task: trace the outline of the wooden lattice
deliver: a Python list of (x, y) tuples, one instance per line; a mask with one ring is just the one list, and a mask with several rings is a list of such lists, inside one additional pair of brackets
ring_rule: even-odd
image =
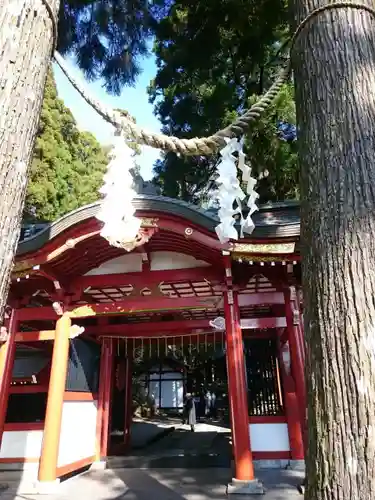
[(249, 294), (253, 293), (272, 292), (276, 292), (276, 289), (272, 283), (264, 275), (260, 274), (255, 274), (257, 275), (253, 275), (247, 284), (245, 289), (240, 292)]
[(276, 339), (258, 339), (245, 339), (246, 359), (246, 365), (248, 389), (249, 401), (249, 410), (251, 416), (276, 416), (282, 414), (282, 408), (278, 380), (277, 349)]

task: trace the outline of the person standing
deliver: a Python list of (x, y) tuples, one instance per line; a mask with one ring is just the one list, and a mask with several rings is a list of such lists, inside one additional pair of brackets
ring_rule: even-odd
[(201, 389), (199, 393), (198, 399), (196, 407), (196, 414), (197, 420), (201, 420), (205, 417), (206, 411), (206, 407), (205, 394), (203, 389)]
[(213, 391), (211, 391), (211, 410), (210, 414), (211, 418), (216, 419), (217, 419), (217, 415), (216, 400), (216, 393)]
[(210, 417), (211, 415), (211, 392), (208, 390), (207, 389), (205, 396), (205, 415), (206, 417)]
[(196, 411), (194, 397), (189, 392), (186, 396), (184, 412), (185, 414), (185, 420), (190, 427), (192, 432), (196, 431), (195, 430), (196, 420)]
[(305, 494), (305, 490), (307, 482), (306, 477), (305, 477), (303, 481), (298, 487), (299, 488), (297, 488), (300, 494), (303, 495)]

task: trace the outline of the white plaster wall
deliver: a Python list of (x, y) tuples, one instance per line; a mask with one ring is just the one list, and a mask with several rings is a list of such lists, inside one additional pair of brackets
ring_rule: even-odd
[(96, 430), (97, 408), (97, 401), (65, 401), (63, 405), (62, 420), (60, 439), (58, 462), (58, 467), (73, 463), (82, 459), (88, 458), (95, 455), (96, 447)]
[(288, 430), (286, 423), (261, 423), (257, 424), (249, 424), (250, 430), (251, 449), (255, 452), (267, 452), (288, 451), (290, 450)]
[(191, 256), (175, 252), (161, 251), (157, 252), (150, 252), (150, 269), (154, 271), (164, 270), (183, 269), (187, 269), (199, 267), (206, 267), (210, 265), (206, 261), (198, 260)]
[[(158, 252), (150, 252), (150, 270), (162, 270), (185, 269), (200, 267), (206, 267), (210, 265), (206, 261), (198, 260), (191, 256), (175, 252), (162, 251)], [(131, 253), (107, 261), (103, 263), (98, 267), (90, 270), (84, 276), (95, 275), (114, 274), (127, 273), (142, 272), (142, 253)]]
[(4, 431), (0, 452), (0, 458), (39, 458), (41, 453), (41, 448), (43, 436), (43, 430), (29, 430), (25, 431)]
[(130, 253), (107, 261), (103, 263), (98, 267), (91, 270), (85, 274), (86, 276), (93, 275), (118, 274), (122, 273), (141, 272), (142, 270), (142, 255), (139, 253)]
[[(261, 325), (264, 325), (261, 327), (265, 328), (264, 323), (264, 318), (245, 318), (240, 320), (241, 328), (244, 329), (253, 329), (260, 328)], [(268, 319), (269, 327), (272, 328), (278, 328), (285, 327), (287, 326), (286, 319), (285, 317), (279, 317), (271, 318), (273, 317), (269, 318)]]

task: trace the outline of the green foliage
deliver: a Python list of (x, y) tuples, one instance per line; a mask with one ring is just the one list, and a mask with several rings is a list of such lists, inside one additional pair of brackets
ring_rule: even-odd
[(26, 220), (41, 220), (52, 221), (66, 213), (88, 203), (94, 202), (99, 198), (98, 189), (102, 183), (102, 179), (108, 160), (107, 151), (101, 147), (92, 134), (85, 132), (80, 132), (70, 111), (58, 97), (52, 74), (50, 71), (46, 84), (42, 111), (30, 174), (24, 214)]
[[(256, 189), (260, 196), (260, 202), (275, 201), (281, 201), (287, 199), (299, 199), (299, 171), (297, 163), (297, 152), (295, 143), (288, 143), (279, 139), (277, 133), (277, 121), (282, 120), (292, 123), (296, 123), (295, 113), (294, 92), (292, 84), (284, 86), (267, 113), (258, 122), (246, 139), (245, 144), (245, 149), (249, 163), (253, 168), (253, 175), (259, 179)], [(256, 101), (257, 96), (252, 96), (249, 100), (249, 106)]]
[[(193, 137), (209, 135), (226, 125), (237, 115), (241, 113), (270, 85), (282, 61), (278, 51), (287, 33), (287, 13), (286, 2), (278, 0), (234, 0), (197, 2), (193, 0), (176, 0), (163, 15), (155, 28), (156, 40), (154, 48), (157, 58), (158, 72), (149, 89), (150, 101), (155, 104), (155, 113), (162, 122), (164, 132), (182, 137)], [(262, 175), (267, 169), (269, 176), (260, 181), (261, 201), (272, 200), (296, 196), (296, 162), (293, 146), (282, 142), (275, 136), (277, 119), (294, 119), (294, 107), (291, 87), (287, 86), (267, 115), (250, 132), (246, 143), (254, 170)], [(210, 159), (199, 157), (181, 158), (171, 152), (155, 165), (155, 183), (161, 187), (164, 194), (189, 201), (204, 202), (211, 188), (215, 169), (215, 158)]]
[(111, 1), (83, 0), (62, 0), (60, 4), (59, 21), (58, 50), (63, 54), (69, 54), (74, 56), (78, 65), (83, 71), (87, 79), (91, 80), (102, 79), (107, 91), (118, 95), (124, 85), (133, 85), (140, 71), (139, 60), (148, 53), (147, 46), (147, 41), (151, 35), (152, 17), (150, 13), (150, 3), (146, 0), (115, 0)]

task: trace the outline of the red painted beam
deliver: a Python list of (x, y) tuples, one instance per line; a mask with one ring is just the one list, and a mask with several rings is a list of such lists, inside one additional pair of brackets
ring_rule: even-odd
[(263, 305), (284, 304), (284, 297), (283, 293), (279, 292), (260, 292), (256, 293), (239, 293), (238, 296), (239, 307), (254, 306)]
[[(147, 338), (153, 335), (162, 335), (167, 337), (197, 335), (199, 331), (214, 332), (216, 331), (210, 325), (210, 320), (206, 319), (200, 320), (187, 320), (177, 321), (151, 322), (116, 325), (96, 326), (86, 327), (85, 332), (91, 335), (104, 336)], [(251, 330), (268, 328), (272, 329), (282, 318), (261, 318), (249, 320), (245, 319), (241, 320), (241, 325), (244, 329), (244, 337), (250, 329)], [(216, 333), (221, 334), (220, 330)], [(261, 332), (260, 336), (264, 335)]]
[(145, 311), (172, 311), (188, 309), (215, 309), (221, 298), (220, 296), (202, 297), (177, 298), (163, 297), (148, 297), (130, 297), (124, 300), (111, 303), (101, 303), (78, 306), (71, 306), (68, 308), (73, 318), (87, 317), (99, 315), (115, 315), (128, 314)]
[[(210, 326), (210, 320), (206, 319), (198, 320), (166, 321), (110, 325), (102, 326), (91, 326), (84, 329), (88, 334), (102, 336), (111, 336), (144, 338), (159, 334), (167, 337), (197, 335), (201, 331), (221, 333)], [(266, 329), (272, 329), (277, 327), (281, 323), (285, 323), (285, 318), (281, 317), (268, 317), (264, 318), (241, 319), (241, 325), (245, 337), (249, 330)], [(264, 335), (261, 332), (260, 336)]]
[[(143, 342), (155, 344), (159, 340), (162, 344), (165, 339), (172, 339), (174, 345), (186, 345), (191, 342), (192, 344), (197, 343), (197, 339), (200, 338), (202, 343), (206, 342), (211, 343), (215, 342), (219, 343), (225, 340), (225, 332), (219, 332), (207, 329), (203, 333), (200, 329), (198, 334), (196, 331), (191, 332), (173, 333), (175, 332), (162, 333), (163, 337), (159, 337), (160, 333), (160, 329), (155, 335), (129, 336), (124, 337), (123, 334), (115, 333), (103, 334), (102, 338), (125, 339), (134, 343), (134, 347), (138, 347), (142, 345)], [(245, 330), (243, 337), (245, 339), (267, 339), (274, 338), (274, 335), (271, 330), (266, 330), (261, 332), (252, 330)]]
[[(200, 226), (193, 223), (181, 217), (176, 216), (164, 213), (160, 214), (153, 212), (152, 216), (160, 217), (158, 220), (158, 226), (159, 230), (164, 230), (184, 236), (187, 241), (191, 241), (193, 245), (194, 241), (195, 241), (215, 251), (221, 251), (229, 248), (229, 243), (223, 244), (220, 243), (215, 233), (208, 231)], [(146, 216), (151, 217), (146, 212), (140, 211), (138, 216)]]
[[(106, 315), (110, 314), (115, 315), (128, 314), (145, 311), (170, 311), (188, 309), (196, 309), (217, 308), (217, 305), (221, 298), (220, 296), (179, 298), (161, 297), (156, 298), (147, 296), (143, 297), (130, 298), (120, 301), (109, 303), (103, 303), (69, 306), (66, 310), (71, 312), (72, 318), (77, 318), (90, 317), (98, 315)], [(19, 321), (48, 320), (54, 320), (58, 318), (52, 307), (41, 307), (37, 308), (27, 308), (19, 309)]]
[[(163, 321), (125, 324), (88, 326), (85, 329), (85, 333), (92, 335), (99, 336), (139, 338), (147, 338), (151, 336), (179, 337), (192, 335), (196, 336), (200, 333), (205, 332), (220, 335), (223, 333), (213, 329), (210, 325), (210, 320), (206, 319), (201, 320)], [(285, 318), (281, 317), (269, 317), (265, 318), (241, 319), (241, 326), (244, 331), (243, 337), (254, 335), (249, 333), (250, 330), (267, 329), (277, 328), (279, 324), (285, 322)], [(54, 330), (49, 331), (41, 331), (19, 332), (16, 335), (16, 342), (32, 342), (48, 340), (53, 340), (54, 336)], [(266, 337), (270, 333), (264, 332), (260, 332), (259, 337)]]
[(48, 384), (37, 384), (33, 385), (29, 385), (11, 386), (10, 389), (10, 394), (20, 394), (29, 393), (27, 394), (34, 393), (47, 393), (48, 391)]
[(205, 319), (201, 320), (169, 321), (161, 322), (149, 322), (130, 324), (98, 326), (87, 327), (84, 331), (92, 335), (136, 337), (148, 337), (153, 334), (161, 334), (167, 336), (173, 336), (191, 333), (194, 330), (205, 330), (212, 331), (209, 320)]
[(17, 332), (15, 340), (18, 342), (22, 343), (35, 342), (53, 340), (55, 337), (55, 330), (40, 330), (42, 331), (21, 332)]
[(73, 281), (68, 288), (73, 293), (77, 290), (84, 290), (89, 287), (94, 288), (107, 288), (119, 286), (131, 285), (135, 288), (149, 287), (156, 286), (163, 282), (167, 283), (186, 282), (192, 281), (195, 282), (200, 282), (205, 280), (219, 282), (224, 281), (224, 274), (219, 274), (221, 272), (211, 266), (207, 267), (186, 269), (174, 270), (152, 271), (147, 271), (132, 273), (111, 274), (101, 275), (82, 276)]
[[(180, 298), (160, 297), (148, 297), (130, 297), (122, 301), (110, 303), (103, 303), (69, 307), (73, 317), (88, 317), (97, 315), (116, 314), (127, 314), (144, 311), (168, 311), (197, 308), (198, 309), (215, 308), (220, 309), (222, 306), (222, 300), (221, 296)], [(20, 321), (51, 320), (55, 320), (59, 318), (51, 307), (50, 306), (35, 308), (23, 308), (18, 310)], [(241, 307), (272, 304), (280, 303), (280, 298), (278, 293), (261, 293), (257, 294), (240, 294), (239, 301)], [(276, 326), (285, 326), (283, 323)]]

